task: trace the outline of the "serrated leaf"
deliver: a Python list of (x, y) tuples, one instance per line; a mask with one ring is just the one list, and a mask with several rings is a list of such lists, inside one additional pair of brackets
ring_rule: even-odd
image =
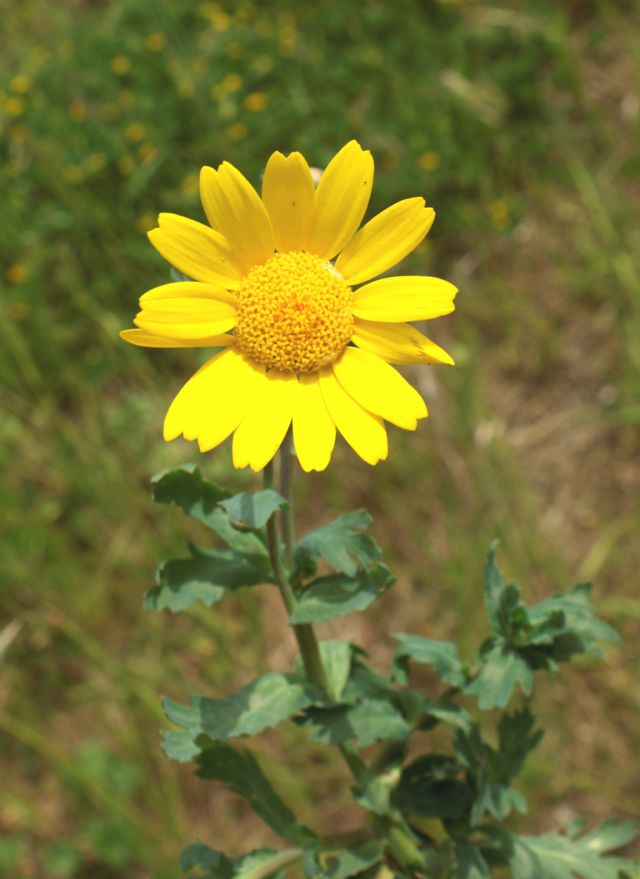
[(205, 735), (214, 741), (224, 741), (232, 737), (256, 734), (277, 725), (322, 697), (303, 680), (291, 675), (268, 673), (235, 693), (221, 699), (191, 696), (191, 705), (182, 705), (169, 699), (163, 699), (163, 706), (168, 719), (183, 729), (184, 733), (167, 733), (164, 738), (165, 750), (170, 747), (172, 752), (167, 754), (176, 760), (175, 753), (189, 753), (189, 743), (193, 743), (198, 736)]
[(201, 601), (208, 606), (215, 604), (226, 594), (242, 588), (272, 581), (273, 577), (268, 561), (265, 556), (250, 556), (231, 550), (205, 550), (192, 547), (193, 556), (189, 558), (169, 560), (161, 565), (156, 574), (156, 585), (146, 594), (144, 606), (146, 610), (160, 610), (167, 609), (173, 612), (182, 611), (196, 601)]
[(226, 745), (210, 743), (201, 753), (198, 759), (198, 777), (221, 782), (231, 791), (244, 798), (265, 823), (283, 837), (298, 845), (311, 845), (315, 840), (314, 834), (306, 827), (298, 822), (294, 815), (278, 795), (262, 771), (253, 754), (247, 750), (238, 750)]
[[(589, 834), (579, 839), (572, 838), (551, 832), (536, 837), (508, 834), (511, 845), (509, 860), (514, 879), (539, 879), (543, 876), (548, 879), (617, 879), (621, 870), (629, 870), (632, 866), (631, 862), (621, 858), (605, 855), (610, 849), (604, 840), (594, 843)], [(628, 837), (625, 833), (623, 837), (628, 842)]]
[(613, 627), (596, 616), (594, 609), (590, 602), (591, 584), (578, 584), (566, 593), (558, 593), (534, 605), (530, 610), (530, 622), (539, 630), (549, 619), (561, 614), (564, 622), (563, 630), (557, 633), (553, 653), (554, 658), (560, 661), (566, 660), (576, 653), (581, 653), (598, 657), (602, 656), (601, 643), (615, 644), (619, 643), (619, 635)]
[(330, 857), (319, 875), (325, 879), (349, 879), (349, 877), (358, 875), (379, 861), (382, 854), (382, 843), (371, 841), (359, 846), (346, 849), (338, 855)]
[(394, 677), (402, 683), (408, 683), (408, 659), (431, 667), (444, 682), (455, 687), (462, 687), (466, 681), (465, 670), (459, 656), (457, 647), (454, 643), (429, 639), (416, 635), (405, 633), (394, 633), (393, 637), (400, 642), (400, 646), (395, 651), (392, 662), (392, 672)]
[(497, 779), (506, 783), (518, 775), (528, 755), (538, 744), (544, 735), (543, 731), (534, 729), (535, 725), (535, 719), (529, 709), (525, 708), (511, 714), (505, 714), (501, 717), (498, 727), (498, 747), (492, 755), (492, 771)]
[(251, 529), (261, 529), (276, 511), (287, 509), (287, 500), (271, 488), (260, 491), (239, 493), (222, 501), (220, 505), (226, 512), (231, 520)]
[(196, 465), (190, 464), (181, 467), (162, 471), (152, 478), (152, 497), (157, 502), (179, 507), (189, 516), (201, 522), (213, 530), (231, 547), (239, 551), (259, 555), (268, 555), (267, 548), (255, 534), (243, 533), (232, 527), (227, 512), (221, 508), (220, 503), (231, 497), (231, 492), (204, 478)]
[(381, 558), (381, 550), (371, 536), (362, 532), (371, 525), (371, 516), (364, 509), (344, 514), (330, 524), (317, 529), (304, 536), (297, 544), (294, 555), (297, 567), (308, 569), (308, 561), (314, 562), (321, 557), (337, 570), (351, 576), (355, 574), (359, 567), (367, 567)]
[(312, 740), (328, 744), (339, 744), (352, 739), (357, 740), (359, 748), (365, 748), (378, 741), (402, 741), (408, 737), (411, 731), (411, 727), (401, 712), (389, 701), (364, 698), (353, 705), (344, 705), (327, 708), (320, 707), (312, 708), (306, 712), (306, 720), (303, 725), (316, 727), (312, 735)]
[(357, 571), (352, 577), (342, 574), (331, 575), (317, 579), (298, 594), (296, 608), (290, 616), (290, 622), (295, 624), (321, 622), (343, 616), (352, 612), (364, 610), (391, 587), (396, 580), (385, 564), (378, 564), (369, 569)]
[(231, 492), (224, 488), (204, 478), (199, 468), (193, 464), (188, 464), (180, 467), (162, 471), (152, 477), (151, 483), (153, 500), (160, 503), (178, 506), (191, 517), (209, 525), (209, 518), (220, 502), (231, 496)]
[(482, 665), (478, 675), (465, 689), (465, 693), (478, 696), (478, 707), (482, 710), (490, 710), (496, 707), (504, 708), (510, 700), (514, 688), (518, 683), (525, 695), (530, 695), (533, 681), (533, 672), (526, 660), (516, 651), (509, 648), (503, 641), (498, 640), (482, 657)]
[(491, 875), (489, 867), (478, 846), (467, 840), (457, 840), (455, 844), (456, 863), (452, 879), (488, 879)]

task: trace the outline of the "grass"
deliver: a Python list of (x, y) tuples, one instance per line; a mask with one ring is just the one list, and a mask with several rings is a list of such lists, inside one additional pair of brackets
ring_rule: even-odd
[[(130, 321), (138, 294), (166, 278), (166, 269), (143, 236), (159, 209), (200, 217), (194, 176), (201, 164), (231, 159), (256, 180), (269, 150), (301, 148), (318, 165), (352, 135), (373, 149), (378, 167), (373, 210), (407, 195), (426, 193), (440, 214), (428, 243), (413, 260), (414, 269), (453, 279), (461, 289), (458, 312), (431, 332), (455, 353), (457, 368), (415, 371), (433, 416), (415, 436), (392, 432), (391, 460), (372, 471), (342, 447), (331, 472), (299, 481), (299, 505), (305, 527), (326, 520), (344, 507), (368, 506), (399, 583), (376, 610), (326, 630), (362, 639), (381, 664), (388, 659), (392, 629), (459, 639), (468, 651), (485, 635), (476, 625), (482, 559), (491, 537), (502, 538), (501, 562), (535, 596), (595, 577), (597, 602), (624, 635), (607, 666), (582, 665), (536, 697), (549, 732), (523, 785), (530, 801), (529, 827), (548, 828), (581, 813), (594, 820), (613, 813), (639, 819), (637, 601), (640, 318), (637, 209), (640, 198), (640, 169), (633, 145), (640, 124), (636, 97), (638, 40), (632, 4), (477, 3), (345, 3), (320, 9), (281, 1), (271, 5), (196, 3), (154, 5), (128, 0), (57, 7), (32, 0), (4, 4), (13, 40), (0, 61), (0, 163), (10, 184), (0, 220), (4, 292), (0, 300), (0, 365), (2, 505), (0, 733), (3, 793), (0, 809), (0, 875), (69, 877), (174, 876), (179, 848), (196, 838), (244, 850), (268, 838), (239, 802), (192, 780), (190, 769), (169, 764), (159, 749), (160, 694), (227, 693), (262, 670), (290, 666), (294, 650), (272, 595), (240, 596), (218, 610), (174, 618), (141, 613), (142, 595), (159, 560), (179, 550), (189, 526), (166, 508), (152, 508), (147, 490), (149, 475), (165, 466), (196, 459), (208, 474), (239, 489), (252, 480), (231, 470), (228, 450), (202, 457), (185, 443), (162, 444), (159, 432), (165, 406), (194, 364), (193, 352), (144, 352), (121, 345), (115, 333)], [(342, 776), (294, 732), (263, 745), (280, 766), (280, 786), (306, 818), (318, 809), (327, 828), (349, 822)]]

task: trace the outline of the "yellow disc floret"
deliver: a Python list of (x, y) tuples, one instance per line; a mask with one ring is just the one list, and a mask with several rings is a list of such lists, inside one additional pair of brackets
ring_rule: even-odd
[(332, 265), (309, 253), (294, 251), (276, 254), (266, 262), (253, 268), (246, 276), (236, 294), (239, 303), (235, 338), (240, 349), (249, 357), (267, 366), (284, 372), (306, 373), (315, 371), (335, 360), (350, 340), (354, 329), (352, 290)]

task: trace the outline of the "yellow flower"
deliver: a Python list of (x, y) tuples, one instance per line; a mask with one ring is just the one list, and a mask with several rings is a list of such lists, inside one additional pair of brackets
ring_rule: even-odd
[(433, 151), (426, 151), (419, 156), (417, 160), (418, 167), (425, 171), (433, 171), (440, 165), (440, 158), (437, 152)]
[(316, 189), (303, 155), (272, 153), (264, 173), (261, 198), (244, 176), (230, 163), (202, 168), (199, 187), (209, 226), (174, 214), (160, 213), (158, 227), (148, 232), (152, 244), (173, 266), (193, 280), (164, 284), (142, 295), (135, 328), (120, 333), (131, 344), (154, 348), (223, 347), (179, 391), (165, 417), (164, 437), (168, 442), (182, 434), (207, 452), (233, 434), (233, 465), (260, 470), (273, 458), (290, 427), (299, 461), (304, 470), (323, 470), (329, 464), (338, 430), (359, 456), (372, 465), (388, 456), (385, 420), (411, 431), (428, 412), (420, 395), (390, 364), (454, 362), (448, 354), (409, 323), (452, 313), (456, 288), (444, 279), (417, 276), (395, 276), (372, 281), (415, 249), (430, 229), (436, 213), (419, 197), (406, 199), (387, 208), (357, 231), (369, 201), (374, 171), (372, 155), (352, 140), (329, 163)]
[(124, 133), (127, 141), (134, 143), (142, 141), (145, 135), (145, 127), (140, 123), (134, 122), (127, 126)]
[(239, 141), (246, 139), (248, 132), (247, 126), (241, 122), (234, 122), (226, 128), (226, 133), (230, 140)]
[(110, 65), (113, 73), (120, 76), (127, 74), (131, 69), (132, 65), (130, 59), (123, 55), (118, 55), (113, 58)]
[(244, 100), (244, 105), (247, 110), (251, 112), (258, 112), (265, 108), (268, 101), (268, 96), (263, 92), (251, 92)]
[(9, 85), (10, 90), (17, 94), (25, 94), (29, 92), (31, 88), (32, 82), (30, 77), (23, 74), (16, 75), (10, 82)]
[(15, 117), (21, 115), (25, 109), (25, 104), (22, 98), (16, 97), (8, 97), (4, 102), (4, 108), (7, 114)]
[(146, 36), (144, 43), (148, 51), (153, 52), (160, 52), (166, 45), (166, 37), (161, 32), (156, 32)]
[(21, 284), (28, 278), (28, 272), (25, 266), (18, 264), (14, 264), (8, 268), (5, 275), (6, 279), (10, 284), (17, 285)]

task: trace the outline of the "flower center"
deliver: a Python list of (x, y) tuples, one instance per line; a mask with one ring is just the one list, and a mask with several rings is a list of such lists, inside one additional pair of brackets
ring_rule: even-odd
[(285, 372), (308, 373), (327, 365), (337, 358), (352, 336), (354, 325), (352, 312), (353, 292), (332, 265), (313, 255), (303, 252), (275, 253), (266, 263), (254, 267), (246, 276), (236, 294), (239, 303), (235, 336), (238, 346), (246, 355), (268, 367)]

